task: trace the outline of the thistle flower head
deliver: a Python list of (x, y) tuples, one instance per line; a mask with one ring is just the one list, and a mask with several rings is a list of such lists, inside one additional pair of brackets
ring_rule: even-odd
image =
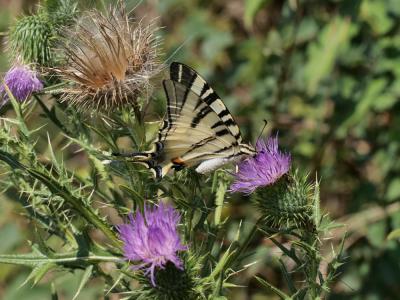
[(124, 255), (128, 260), (141, 262), (137, 268), (147, 268), (146, 274), (150, 274), (150, 278), (153, 286), (155, 286), (155, 267), (164, 268), (168, 262), (173, 263), (178, 269), (182, 269), (182, 262), (176, 252), (187, 250), (187, 247), (181, 243), (177, 230), (177, 226), (180, 220), (179, 213), (170, 206), (161, 203), (158, 207), (153, 208), (145, 207), (144, 214), (139, 212), (129, 217), (130, 222), (119, 226), (120, 237), (124, 244)]
[(281, 153), (278, 149), (278, 136), (274, 137), (270, 137), (267, 141), (261, 139), (257, 141), (256, 147), (257, 153), (254, 157), (250, 157), (238, 164), (239, 170), (235, 175), (235, 180), (229, 189), (234, 192), (241, 192), (249, 194), (259, 187), (267, 186), (272, 184), (289, 171), (291, 160), (290, 154)]
[(76, 30), (71, 30), (66, 33), (65, 42), (62, 47), (67, 57), (66, 63), (60, 69), (56, 70), (62, 78), (71, 84), (64, 91), (63, 100), (82, 108), (89, 107), (104, 111), (112, 107), (118, 107), (128, 104), (138, 105), (138, 97), (147, 93), (151, 87), (150, 79), (161, 70), (158, 58), (158, 50), (159, 42), (155, 35), (156, 29), (153, 23), (145, 26), (142, 21), (134, 23), (127, 15), (120, 1), (116, 8), (111, 11), (107, 16), (97, 11), (90, 12), (79, 21)]
[(26, 100), (30, 96), (32, 92), (40, 91), (43, 87), (42, 82), (38, 78), (36, 71), (32, 70), (27, 66), (18, 65), (11, 68), (5, 75), (4, 79), (4, 83), (0, 85), (0, 96), (7, 100), (8, 96), (6, 92), (4, 84), (6, 85), (17, 100), (22, 101)]

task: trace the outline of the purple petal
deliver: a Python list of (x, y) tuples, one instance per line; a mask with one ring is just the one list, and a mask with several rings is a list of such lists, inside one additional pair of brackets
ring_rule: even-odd
[[(20, 101), (24, 101), (30, 96), (32, 92), (40, 91), (43, 87), (42, 82), (38, 78), (36, 72), (32, 70), (27, 66), (13, 66), (6, 74), (4, 78), (4, 82), (7, 86), (15, 98)], [(5, 98), (3, 99), (8, 100), (8, 95), (5, 88), (2, 83), (0, 86), (0, 94)]]
[(252, 193), (259, 187), (270, 185), (276, 182), (281, 177), (289, 171), (291, 162), (291, 158), (290, 154), (280, 152), (278, 148), (278, 137), (271, 137), (267, 140), (257, 140), (256, 147), (257, 153), (254, 157), (250, 157), (238, 164), (239, 170), (235, 175), (235, 179), (230, 187), (230, 191), (235, 192), (240, 192), (248, 194)]
[(129, 260), (142, 262), (141, 267), (146, 267), (147, 270), (145, 274), (150, 274), (150, 278), (153, 285), (155, 285), (154, 273), (156, 267), (163, 268), (169, 260), (178, 268), (182, 268), (182, 262), (176, 252), (188, 250), (187, 246), (181, 243), (177, 229), (180, 219), (179, 213), (170, 206), (160, 203), (159, 207), (153, 207), (145, 206), (144, 214), (138, 212), (134, 215), (129, 215), (129, 223), (118, 225), (119, 235), (124, 244), (124, 256)]

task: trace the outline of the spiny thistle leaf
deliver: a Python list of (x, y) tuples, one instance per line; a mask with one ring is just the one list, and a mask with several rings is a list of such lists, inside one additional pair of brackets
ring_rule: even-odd
[(286, 294), (282, 291), (263, 279), (257, 276), (254, 278), (262, 285), (269, 290), (270, 290), (280, 297), (282, 299), (286, 300), (293, 299), (288, 295)]
[(78, 288), (73, 298), (71, 299), (73, 300), (77, 299), (77, 298), (88, 281), (92, 275), (93, 269), (93, 265), (89, 265), (85, 270), (80, 281), (79, 287)]
[(20, 285), (22, 286), (26, 284), (30, 281), (32, 281), (34, 287), (47, 273), (53, 269), (57, 268), (57, 265), (53, 263), (41, 263), (43, 264), (39, 264), (33, 268), (31, 272), (24, 282)]
[(111, 240), (114, 245), (119, 247), (120, 243), (115, 234), (103, 220), (89, 207), (80, 199), (71, 194), (70, 190), (60, 184), (57, 179), (54, 178), (48, 174), (28, 167), (22, 164), (14, 157), (8, 153), (0, 150), (0, 160), (2, 160), (8, 164), (13, 168), (15, 168), (23, 170), (30, 174), (34, 178), (35, 178), (44, 184), (53, 194), (61, 197), (70, 204), (72, 208), (81, 213), (84, 218), (91, 224), (103, 231), (104, 234)]

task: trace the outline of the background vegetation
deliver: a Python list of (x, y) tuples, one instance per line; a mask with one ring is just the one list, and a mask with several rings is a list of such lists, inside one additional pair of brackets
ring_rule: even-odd
[[(164, 36), (165, 60), (186, 62), (205, 76), (221, 96), (241, 127), (246, 140), (254, 142), (259, 134), (265, 118), (268, 122), (268, 132), (278, 131), (283, 148), (291, 152), (295, 163), (321, 177), (321, 197), (324, 210), (347, 227), (338, 229), (330, 238), (338, 243), (346, 229), (349, 233), (346, 248), (347, 262), (332, 289), (331, 299), (396, 299), (400, 292), (400, 245), (398, 241), (387, 239), (388, 232), (400, 227), (400, 113), (400, 7), (396, 0), (314, 1), (243, 0), (219, 1), (150, 0), (142, 2), (135, 10), (135, 16), (152, 18), (159, 15), (160, 34)], [(282, 278), (276, 256), (278, 251), (268, 241), (260, 239), (253, 246), (258, 263), (239, 276), (236, 283), (245, 286), (232, 295), (232, 299), (270, 299), (270, 295), (252, 278), (257, 273), (279, 287)], [(33, 239), (33, 233), (27, 220), (20, 216), (21, 208), (16, 201), (18, 195), (7, 195), (0, 199), (0, 253), (22, 252), (28, 248), (28, 240)], [(50, 294), (49, 282), (45, 280), (39, 287), (18, 289), (28, 270), (2, 264), (0, 271), (0, 299), (47, 299)], [(0, 0), (0, 32), (6, 32), (17, 16), (33, 10), (37, 2), (17, 0)], [(234, 196), (223, 213), (234, 221), (237, 217), (254, 213), (245, 197)], [(85, 158), (69, 150), (62, 154), (69, 168), (78, 173), (85, 174)], [(67, 273), (57, 286), (64, 286), (66, 299), (71, 299), (70, 293), (78, 283), (77, 277)], [(98, 299), (99, 282), (92, 282), (79, 299)], [(10, 64), (3, 50), (0, 59), (0, 71), (6, 71)], [(62, 136), (53, 139), (54, 149), (61, 152)], [(37, 124), (42, 116), (31, 114), (29, 122)], [(37, 146), (45, 152), (47, 136)], [(137, 1), (129, 0), (127, 5), (133, 8)], [(55, 130), (49, 123), (48, 131)], [(89, 1), (80, 1), (87, 6)], [(101, 7), (102, 3), (92, 3)]]

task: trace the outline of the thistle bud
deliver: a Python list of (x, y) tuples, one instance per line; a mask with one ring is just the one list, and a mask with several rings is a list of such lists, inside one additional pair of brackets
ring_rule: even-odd
[(146, 277), (142, 276), (137, 277), (141, 284), (141, 287), (139, 291), (140, 295), (146, 299), (154, 300), (163, 299), (169, 300), (192, 299), (202, 299), (202, 293), (206, 289), (202, 286), (199, 274), (201, 265), (199, 264), (199, 258), (187, 252), (182, 255), (183, 264), (182, 269), (177, 268), (173, 263), (167, 263), (164, 268), (160, 270), (155, 274), (157, 285), (153, 286)]
[(45, 15), (39, 14), (37, 15), (25, 16), (18, 20), (10, 32), (8, 38), (8, 45), (10, 53), (18, 57), (21, 62), (25, 64), (34, 63), (43, 66), (47, 66), (51, 65), (53, 55), (52, 53), (53, 39), (54, 33), (49, 19)]
[(256, 206), (263, 216), (267, 226), (277, 229), (296, 227), (297, 228), (308, 228), (312, 221), (313, 211), (312, 198), (313, 200), (313, 186), (307, 182), (307, 176), (303, 176), (299, 175), (299, 172), (295, 171), (283, 176), (274, 184), (270, 186), (258, 189), (256, 193), (253, 196)]
[(53, 23), (55, 25), (59, 28), (61, 26), (67, 26), (72, 24), (77, 15), (77, 2), (73, 0), (44, 0), (44, 7), (49, 17)]

